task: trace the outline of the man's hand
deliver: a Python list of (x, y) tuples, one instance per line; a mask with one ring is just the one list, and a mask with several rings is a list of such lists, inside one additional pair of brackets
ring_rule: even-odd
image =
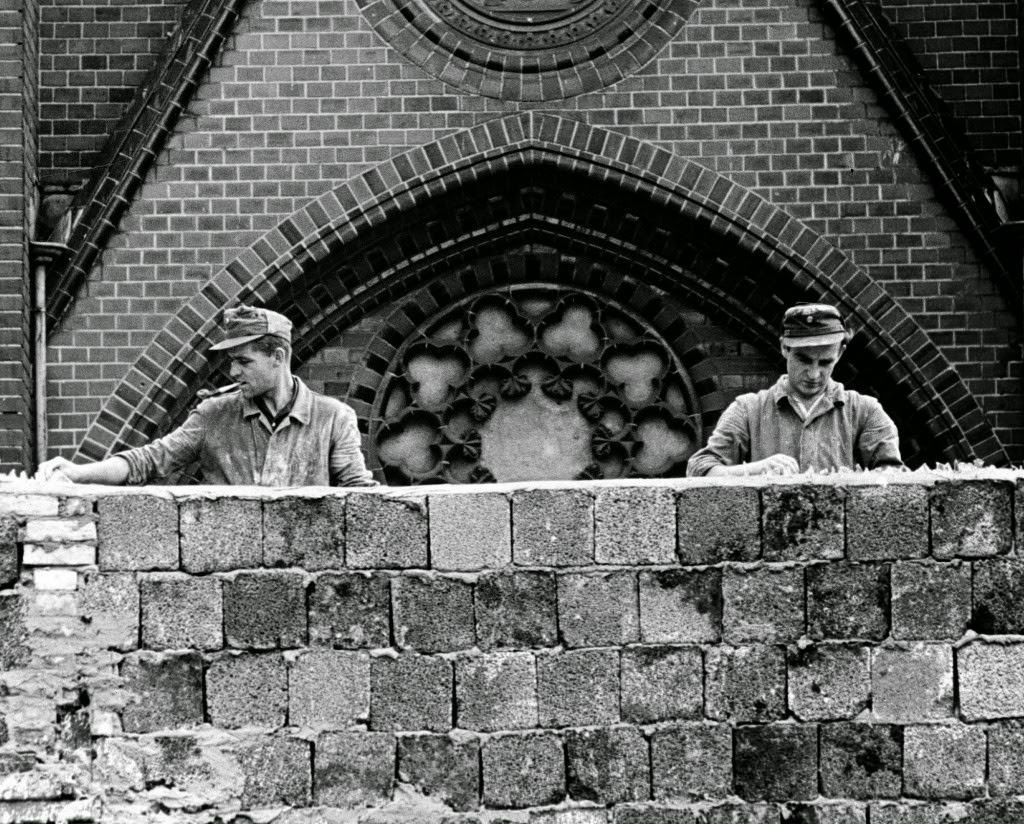
[(778, 453), (762, 460), (747, 465), (748, 474), (755, 475), (788, 475), (800, 473), (799, 465), (796, 460), (788, 455)]
[(55, 457), (40, 464), (34, 476), (36, 480), (45, 481), (70, 482), (76, 482), (78, 468), (70, 461), (62, 457)]

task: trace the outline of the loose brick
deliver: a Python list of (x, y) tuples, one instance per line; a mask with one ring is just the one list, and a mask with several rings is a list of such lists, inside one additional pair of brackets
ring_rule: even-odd
[(400, 648), (411, 649), (426, 653), (455, 651), (472, 648), (476, 643), (472, 585), (465, 581), (457, 579), (426, 577), (407, 575), (392, 580), (392, 598), (395, 641)]
[(380, 806), (391, 800), (395, 773), (396, 743), (392, 734), (373, 732), (325, 732), (318, 736), (315, 743), (314, 766), (314, 801), (316, 805), (349, 809)]
[(503, 494), (477, 492), (470, 493), (436, 493), (429, 497), (429, 526), (431, 567), (441, 570), (473, 570), (501, 568), (511, 563), (511, 520), (509, 499)]
[(392, 498), (376, 493), (353, 493), (346, 499), (346, 563), (351, 568), (363, 569), (378, 568), (425, 568), (428, 564), (428, 536), (426, 504), (418, 497)]
[(262, 737), (250, 744), (239, 749), (239, 762), (245, 779), (241, 796), (241, 809), (249, 809), (286, 806), (306, 807), (310, 804), (312, 796), (312, 783), (309, 742), (300, 739), (278, 735)]
[(898, 484), (886, 484), (879, 486), (854, 486), (849, 489), (846, 507), (846, 536), (848, 556), (853, 561), (888, 560), (922, 558), (929, 553), (928, 533), (929, 525), (927, 488), (920, 485)]
[(953, 652), (949, 645), (919, 643), (912, 646), (874, 649), (872, 659), (872, 676), (873, 712), (878, 720), (901, 723), (949, 718), (953, 712)]
[(619, 650), (569, 650), (538, 655), (536, 659), (538, 717), (540, 726), (552, 727), (609, 724), (619, 721)]
[(814, 639), (855, 639), (882, 640), (889, 634), (890, 572), (888, 564), (858, 564), (832, 563), (807, 568), (807, 611), (808, 635)]
[(767, 561), (783, 561), (809, 559), (842, 559), (844, 552), (844, 511), (845, 489), (828, 485), (815, 486), (807, 485), (793, 486), (772, 484), (761, 489), (762, 504), (763, 558)]
[(976, 632), (989, 635), (1010, 634), (1024, 634), (1024, 560), (994, 559), (973, 562), (973, 606), (970, 628)]
[(566, 646), (575, 647), (620, 645), (639, 640), (639, 625), (636, 574), (628, 570), (603, 573), (566, 573), (558, 577), (558, 607), (560, 633)]
[(998, 796), (1010, 796), (1024, 794), (1024, 729), (1019, 723), (994, 725), (988, 728), (988, 786), (990, 794)]
[(725, 561), (755, 561), (761, 556), (760, 509), (760, 494), (758, 489), (731, 485), (678, 490), (677, 496), (677, 550), (680, 564), (714, 564)]
[(319, 498), (290, 496), (282, 498), (265, 500), (263, 504), (263, 565), (270, 567), (300, 567), (307, 570), (342, 569), (345, 565), (344, 551), (345, 497), (341, 495)]
[(470, 730), (489, 731), (520, 729), (535, 727), (538, 721), (538, 706), (536, 692), (536, 669), (534, 656), (530, 653), (498, 653), (459, 659), (456, 663), (457, 726)]
[(284, 659), (278, 654), (242, 654), (225, 655), (213, 661), (206, 672), (206, 685), (207, 705), (211, 723), (216, 726), (230, 728), (249, 726), (280, 727), (284, 725), (288, 701), (287, 674)]
[(144, 733), (159, 729), (177, 728), (201, 724), (203, 720), (202, 660), (197, 653), (171, 654), (142, 651), (125, 657), (121, 667), (121, 673), (129, 697), (122, 714), (122, 724), (125, 731), (131, 733)]
[(784, 717), (786, 710), (786, 670), (785, 651), (781, 647), (758, 645), (742, 647), (711, 647), (706, 651), (705, 672), (705, 712), (708, 718), (738, 722), (761, 722)]
[(642, 640), (646, 643), (714, 643), (721, 640), (722, 626), (722, 608), (721, 569), (692, 570), (675, 569), (639, 573), (640, 624)]
[(233, 498), (183, 500), (180, 509), (180, 541), (182, 570), (193, 573), (203, 573), (260, 567), (262, 563), (262, 502)]
[(0, 589), (10, 587), (17, 582), (20, 573), (18, 557), (18, 534), (19, 528), (17, 520), (8, 516), (0, 516)]
[(727, 725), (709, 725), (701, 723), (685, 723), (656, 729), (651, 736), (651, 753), (653, 797), (660, 801), (676, 800), (687, 801), (722, 798), (731, 794), (733, 781), (731, 732)]
[(307, 631), (305, 574), (298, 572), (273, 572), (242, 572), (223, 583), (224, 635), (229, 646), (240, 648), (267, 649), (299, 647), (306, 643)]
[(309, 635), (311, 645), (326, 645), (342, 649), (373, 648), (387, 647), (390, 643), (390, 584), (387, 576), (359, 573), (323, 574), (316, 578), (309, 596)]
[(891, 608), (892, 634), (894, 638), (910, 640), (931, 640), (959, 638), (967, 628), (971, 615), (971, 568), (967, 565), (955, 561), (948, 563), (913, 562), (898, 562), (891, 569)]
[(939, 799), (970, 799), (983, 794), (985, 786), (986, 748), (985, 731), (979, 727), (960, 725), (931, 725), (927, 726), (907, 726), (904, 731), (904, 776), (905, 794), (912, 797)]
[(817, 745), (818, 731), (815, 725), (772, 724), (764, 726), (744, 726), (733, 729), (733, 763), (735, 793), (746, 800), (797, 801), (813, 798), (818, 793), (817, 762)]
[(804, 632), (804, 587), (803, 570), (796, 568), (780, 568), (769, 567), (754, 570), (728, 569), (723, 573), (723, 640), (730, 644), (787, 642), (795, 642)]
[(957, 650), (957, 666), (960, 708), (964, 721), (974, 721), (1024, 716), (1024, 643), (1013, 643), (1003, 644), (976, 642)]
[(633, 727), (614, 727), (583, 730), (569, 730), (565, 733), (564, 744), (566, 752), (568, 794), (572, 799), (595, 802), (605, 805), (647, 800), (650, 796), (650, 778), (648, 744), (639, 730)]
[(98, 563), (102, 570), (172, 570), (179, 568), (179, 517), (178, 504), (174, 500), (148, 495), (101, 496), (97, 501), (98, 517)]
[(903, 729), (897, 726), (854, 723), (835, 723), (821, 726), (820, 763), (822, 794), (828, 797), (857, 799), (896, 798), (900, 796), (902, 787), (903, 742)]
[(454, 739), (450, 736), (434, 735), (401, 736), (398, 740), (398, 778), (401, 782), (412, 785), (425, 795), (435, 798), (455, 811), (470, 811), (479, 808), (480, 786), (479, 764), (480, 746), (476, 739)]
[(538, 489), (515, 491), (512, 497), (512, 529), (514, 562), (519, 566), (549, 566), (560, 567), (592, 564), (594, 560), (594, 497), (589, 491), (573, 489)]
[(1004, 482), (979, 480), (939, 482), (933, 489), (930, 497), (932, 554), (938, 559), (990, 557), (1008, 553), (1011, 547), (1011, 487)]
[(484, 743), (482, 748), (483, 802), (487, 807), (502, 808), (524, 808), (558, 803), (565, 795), (564, 756), (561, 741), (553, 732), (495, 735)]
[(300, 654), (290, 666), (288, 676), (288, 715), (290, 725), (321, 730), (341, 730), (368, 719), (370, 711), (370, 659), (365, 653), (329, 650), (312, 650)]
[(223, 645), (223, 617), (221, 580), (211, 577), (195, 577), (174, 573), (153, 573), (142, 577), (140, 581), (142, 645), (152, 649), (167, 649), (188, 648), (206, 650), (220, 649)]
[(671, 489), (645, 487), (614, 486), (598, 489), (595, 493), (595, 559), (598, 564), (673, 564), (676, 559), (675, 547), (676, 533), (675, 503)]
[(138, 648), (140, 629), (140, 591), (136, 572), (86, 572), (82, 578), (80, 607), (82, 620), (87, 621), (95, 646), (126, 651)]
[(659, 647), (629, 647), (621, 651), (620, 677), (621, 683), (620, 713), (623, 721), (640, 724), (677, 719), (699, 718), (703, 709), (703, 675), (702, 656), (699, 648)]
[(452, 696), (453, 670), (450, 662), (436, 656), (402, 655), (397, 657), (374, 657), (371, 662), (371, 683), (370, 728), (374, 730), (424, 730), (445, 732), (452, 728)]
[(477, 644), (481, 649), (550, 647), (557, 644), (557, 621), (556, 582), (553, 574), (546, 572), (507, 572), (482, 575), (475, 584), (475, 599)]
[(855, 717), (869, 705), (871, 687), (870, 648), (857, 646), (821, 644), (790, 649), (788, 657), (788, 685), (789, 705), (795, 716), (802, 720), (835, 720)]

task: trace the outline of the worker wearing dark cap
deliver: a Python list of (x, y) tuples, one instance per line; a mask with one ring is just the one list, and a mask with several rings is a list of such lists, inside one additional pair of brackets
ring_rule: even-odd
[(797, 305), (785, 311), (780, 344), (788, 371), (771, 388), (740, 396), (723, 412), (705, 447), (690, 456), (686, 473), (691, 476), (716, 476), (778, 474), (858, 468), (902, 467), (896, 426), (876, 399), (845, 388), (830, 377), (850, 338), (837, 308), (824, 304)]
[(230, 363), (229, 374), (235, 384), (204, 399), (179, 428), (150, 443), (95, 463), (75, 464), (60, 457), (41, 463), (36, 478), (103, 484), (142, 483), (166, 476), (198, 461), (202, 482), (214, 484), (281, 486), (332, 485), (341, 486), (372, 485), (376, 483), (364, 465), (355, 412), (341, 401), (314, 393), (290, 371), (292, 323), (283, 315), (266, 309), (242, 306), (224, 311), (223, 338), (210, 349), (225, 350)]

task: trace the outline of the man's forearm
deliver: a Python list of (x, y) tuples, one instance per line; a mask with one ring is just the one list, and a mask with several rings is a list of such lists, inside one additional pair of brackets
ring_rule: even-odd
[(95, 463), (69, 466), (60, 470), (71, 480), (77, 483), (88, 483), (114, 485), (120, 485), (126, 482), (129, 472), (129, 464), (125, 459), (115, 456)]

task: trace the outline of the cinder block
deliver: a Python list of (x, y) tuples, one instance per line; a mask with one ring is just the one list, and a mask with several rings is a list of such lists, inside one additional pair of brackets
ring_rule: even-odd
[(564, 645), (572, 647), (623, 645), (639, 640), (639, 626), (636, 573), (626, 570), (605, 573), (568, 573), (558, 576), (558, 596), (559, 626)]
[(288, 702), (287, 673), (283, 656), (274, 653), (262, 654), (241, 653), (224, 655), (211, 662), (206, 674), (207, 707), (211, 723), (215, 726), (229, 728), (252, 726), (277, 728), (284, 726)]
[(398, 742), (398, 780), (415, 787), (418, 791), (441, 802), (453, 810), (461, 812), (475, 810), (479, 808), (480, 786), (479, 764), (480, 746), (476, 739), (455, 738), (445, 735), (417, 735), (399, 737)]
[(907, 726), (904, 730), (904, 789), (906, 796), (936, 799), (970, 799), (985, 794), (986, 738), (984, 728), (957, 724), (949, 725)]
[(536, 692), (536, 668), (533, 654), (525, 652), (487, 654), (477, 657), (457, 659), (456, 667), (457, 726), (468, 730), (491, 731), (521, 729), (535, 727), (538, 722), (538, 706)]
[(202, 660), (197, 653), (172, 654), (142, 651), (125, 657), (121, 666), (121, 674), (129, 697), (122, 714), (122, 725), (126, 733), (138, 733), (197, 725), (203, 722)]
[(723, 598), (723, 640), (730, 644), (787, 642), (795, 642), (804, 632), (804, 575), (802, 569), (767, 567), (749, 570), (736, 568), (725, 569), (722, 580)]
[(179, 568), (179, 513), (177, 501), (148, 495), (101, 496), (97, 501), (98, 517), (98, 563), (102, 570), (172, 570)]
[(263, 503), (263, 565), (269, 567), (299, 567), (308, 571), (344, 568), (345, 497), (342, 493), (327, 497), (300, 497), (294, 496), (266, 499)]
[(771, 724), (765, 725), (736, 727), (733, 731), (733, 763), (735, 793), (745, 800), (794, 801), (813, 799), (818, 793), (818, 732), (817, 725)]
[(633, 727), (614, 727), (582, 730), (567, 730), (564, 737), (566, 755), (568, 796), (575, 800), (595, 802), (604, 805), (647, 800), (650, 796), (650, 777), (648, 743), (639, 730)]
[(18, 539), (19, 525), (15, 518), (8, 516), (0, 516), (0, 589), (11, 587), (17, 582), (20, 574), (18, 556)]
[(791, 805), (787, 805), (789, 814), (788, 820), (794, 824), (867, 824), (867, 811), (865, 806), (853, 803), (816, 803), (799, 803)]
[(891, 610), (892, 634), (894, 638), (910, 640), (958, 639), (967, 628), (971, 618), (972, 587), (970, 566), (956, 561), (946, 563), (918, 562), (908, 561), (894, 564), (891, 571)]
[(610, 486), (597, 489), (595, 493), (595, 561), (600, 564), (669, 564), (675, 562), (676, 530), (675, 505), (672, 489), (651, 487)]
[(184, 500), (180, 506), (180, 534), (181, 568), (190, 573), (203, 573), (260, 567), (262, 563), (262, 503), (258, 501), (234, 498)]
[(471, 649), (476, 643), (472, 585), (461, 579), (405, 575), (392, 580), (392, 598), (395, 642), (402, 649), (413, 649), (425, 653), (444, 652)]
[(640, 626), (642, 640), (646, 643), (715, 643), (721, 640), (722, 626), (722, 574), (719, 568), (697, 570), (672, 569), (639, 573)]
[[(654, 803), (617, 804), (612, 811), (614, 824), (702, 824), (706, 819), (693, 809), (669, 806), (664, 806)], [(721, 824), (725, 824), (726, 819), (722, 819)], [(777, 820), (771, 824), (778, 824)]]
[(305, 645), (307, 635), (306, 598), (306, 574), (299, 572), (260, 571), (240, 573), (223, 583), (224, 630), (227, 644), (232, 647), (258, 649), (291, 648)]
[(314, 759), (314, 803), (319, 806), (353, 809), (381, 806), (391, 800), (395, 775), (396, 743), (392, 733), (366, 732), (325, 732), (316, 737)]
[(91, 571), (83, 574), (81, 587), (80, 616), (87, 623), (93, 646), (126, 651), (137, 648), (139, 644), (140, 614), (140, 590), (136, 572), (107, 572)]
[(808, 635), (815, 640), (828, 639), (855, 639), (882, 640), (889, 634), (890, 584), (890, 565), (869, 563), (861, 564), (831, 563), (808, 567), (806, 571)]
[(910, 559), (927, 557), (929, 550), (928, 489), (923, 485), (900, 484), (886, 484), (881, 486), (855, 486), (849, 488), (846, 504), (846, 536), (848, 557), (854, 561)]
[(412, 655), (402, 655), (397, 657), (374, 657), (371, 662), (370, 728), (374, 730), (407, 730), (445, 732), (452, 728), (452, 694), (453, 676), (452, 663), (440, 657)]
[(781, 824), (780, 808), (773, 804), (732, 804), (726, 803), (707, 809), (702, 820), (708, 824)]
[(840, 722), (821, 726), (820, 765), (822, 793), (826, 797), (870, 800), (876, 798), (899, 798), (902, 789), (903, 763), (903, 728), (898, 726)]
[(870, 648), (850, 645), (818, 644), (802, 648), (792, 647), (788, 654), (788, 684), (789, 706), (794, 715), (801, 720), (834, 720), (854, 718), (869, 705), (871, 692)]
[(576, 489), (536, 489), (514, 491), (512, 498), (512, 529), (514, 562), (521, 566), (547, 566), (560, 567), (592, 564), (594, 560), (594, 499), (591, 491)]
[(761, 489), (762, 507), (762, 554), (765, 561), (778, 561), (836, 559), (843, 558), (845, 545), (844, 522), (845, 489), (839, 486), (823, 485), (789, 485), (772, 484)]
[(705, 655), (705, 713), (709, 718), (737, 722), (761, 722), (784, 717), (786, 713), (786, 671), (785, 650), (780, 647), (766, 645), (731, 647), (725, 645), (707, 648)]
[(538, 717), (540, 726), (552, 727), (612, 724), (619, 720), (619, 652), (613, 649), (597, 650), (571, 650), (539, 654), (536, 659)]
[[(869, 805), (871, 824), (952, 824), (966, 819), (975, 824), (982, 820), (977, 814), (980, 805), (976, 802), (972, 804), (935, 802), (925, 803), (915, 801), (898, 803), (890, 802), (875, 802)], [(986, 820), (986, 824), (998, 824), (1005, 821), (1012, 821), (1014, 818), (998, 818), (991, 821)]]
[(429, 515), (430, 561), (432, 568), (440, 570), (465, 570), (498, 569), (511, 563), (511, 524), (510, 503), (506, 494), (474, 492), (470, 493), (433, 493), (428, 497)]
[(991, 557), (1009, 553), (1012, 542), (1011, 519), (1011, 485), (1000, 481), (975, 479), (943, 481), (935, 485), (930, 496), (932, 554), (938, 559)]
[(378, 493), (353, 493), (346, 500), (346, 563), (351, 568), (363, 569), (382, 568), (426, 568), (428, 564), (428, 536), (427, 509), (424, 499), (415, 497), (391, 498)]
[(733, 773), (732, 764), (732, 746), (730, 728), (726, 725), (711, 725), (700, 723), (685, 723), (656, 729), (651, 736), (652, 792), (655, 799), (661, 801), (692, 801), (724, 798), (732, 794)]
[(0, 671), (19, 668), (30, 659), (31, 652), (27, 645), (28, 635), (26, 624), (26, 611), (21, 594), (17, 592), (0, 593)]
[(620, 708), (622, 720), (630, 723), (645, 724), (669, 720), (699, 718), (703, 710), (703, 663), (700, 649), (695, 647), (629, 647), (621, 650), (620, 689), (621, 693)]
[(761, 556), (760, 507), (760, 494), (757, 488), (736, 486), (711, 486), (678, 490), (677, 495), (677, 551), (680, 564), (714, 564), (725, 561), (755, 561)]
[(917, 644), (902, 647), (876, 648), (872, 655), (872, 677), (873, 711), (877, 720), (899, 723), (907, 723), (948, 718), (953, 715), (953, 652), (950, 644)]
[(1024, 634), (1024, 560), (1012, 559), (990, 559), (973, 562), (973, 606), (970, 628), (979, 633), (992, 635), (1011, 634)]
[(552, 732), (496, 735), (485, 741), (482, 748), (483, 804), (489, 808), (524, 808), (558, 803), (565, 795), (564, 753), (560, 739)]
[(140, 582), (142, 646), (153, 649), (169, 649), (188, 648), (204, 650), (220, 649), (223, 645), (223, 618), (221, 580), (211, 577), (196, 577), (175, 573), (153, 573), (142, 576)]
[(284, 806), (305, 807), (311, 803), (312, 788), (311, 784), (310, 745), (308, 741), (282, 735), (262, 736), (239, 748), (239, 762), (244, 779), (240, 805), (243, 810)]
[(390, 581), (384, 574), (352, 573), (337, 574), (321, 574), (315, 580), (309, 595), (309, 642), (314, 645), (327, 645), (343, 649), (389, 647), (391, 634), (390, 619)]
[(960, 708), (963, 719), (969, 722), (992, 719), (1024, 717), (1024, 643), (996, 643), (976, 642), (956, 650)]
[(341, 730), (368, 719), (370, 711), (370, 659), (365, 653), (329, 650), (312, 650), (300, 654), (290, 666), (288, 676), (288, 716), (290, 725), (318, 730)]
[(1001, 723), (992, 725), (987, 729), (988, 741), (988, 787), (990, 794), (997, 796), (1014, 796), (1024, 794), (1024, 728), (1017, 723), (1010, 724)]
[(476, 631), (478, 647), (485, 650), (500, 648), (534, 648), (555, 646), (558, 642), (557, 626), (556, 583), (554, 575), (548, 572), (502, 572), (480, 575), (475, 586)]

